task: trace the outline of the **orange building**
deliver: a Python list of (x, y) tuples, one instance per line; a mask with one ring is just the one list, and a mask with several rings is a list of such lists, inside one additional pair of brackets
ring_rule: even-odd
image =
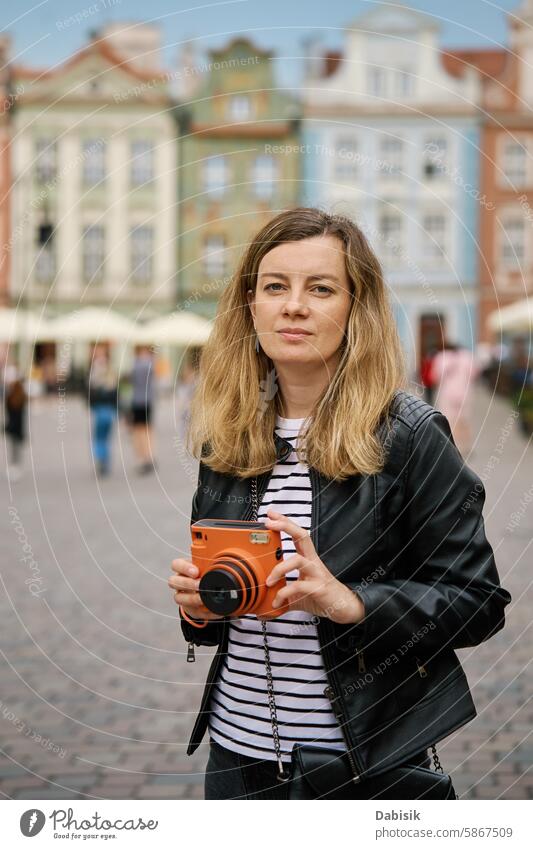
[(10, 298), (9, 292), (10, 252), (9, 240), (10, 234), (10, 195), (11, 183), (9, 123), (10, 111), (15, 93), (10, 91), (9, 82), (9, 61), (10, 37), (2, 33), (0, 37), (0, 306), (8, 306)]
[(509, 47), (505, 50), (475, 51), (455, 51), (447, 59), (457, 75), (473, 65), (478, 68), (482, 79), (480, 154), (480, 193), (483, 203), (480, 211), (479, 262), (479, 342), (489, 342), (493, 336), (486, 321), (491, 312), (533, 294), (533, 0), (527, 0), (509, 16)]

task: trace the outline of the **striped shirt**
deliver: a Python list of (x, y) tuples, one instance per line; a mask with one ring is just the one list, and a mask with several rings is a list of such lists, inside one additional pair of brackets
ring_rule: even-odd
[[(315, 618), (304, 611), (290, 611), (266, 623), (282, 756), (284, 761), (289, 761), (293, 744), (306, 742), (342, 750), (346, 749), (341, 730), (324, 691), (328, 683), (320, 652)], [(222, 746), (247, 756), (270, 760), (276, 760), (267, 695), (267, 687), (261, 621), (254, 615), (245, 615), (231, 620), (227, 653), (211, 695), (209, 727), (210, 738)], [(278, 461), (274, 467), (258, 512), (258, 518), (265, 517), (270, 505), (308, 531), (311, 526), (311, 486), (307, 465), (299, 461), (294, 449), (284, 461)], [(276, 432), (296, 448), (300, 428), (305, 419), (289, 419), (277, 416)], [(283, 560), (295, 553), (292, 537), (281, 531)], [(294, 569), (286, 575), (287, 582), (298, 579), (298, 570)]]

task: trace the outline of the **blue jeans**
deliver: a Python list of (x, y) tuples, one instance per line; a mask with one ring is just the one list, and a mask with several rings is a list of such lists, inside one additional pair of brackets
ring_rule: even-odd
[[(251, 758), (229, 750), (210, 739), (209, 757), (206, 767), (204, 793), (206, 800), (225, 799), (288, 799), (288, 783), (280, 783), (277, 779), (277, 761)], [(410, 764), (417, 764), (426, 768), (430, 768), (430, 759), (426, 751), (422, 751), (416, 756), (409, 759)]]
[(110, 460), (110, 442), (114, 423), (116, 416), (116, 410), (114, 406), (105, 404), (98, 404), (93, 407), (92, 438), (93, 455), (95, 459), (105, 470), (109, 470)]

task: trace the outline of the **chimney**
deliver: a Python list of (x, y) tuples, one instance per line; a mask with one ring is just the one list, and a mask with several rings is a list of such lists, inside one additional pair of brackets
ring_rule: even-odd
[(161, 34), (159, 28), (152, 24), (129, 22), (119, 22), (108, 24), (98, 29), (92, 37), (96, 40), (106, 40), (115, 52), (143, 72), (158, 74), (164, 70), (161, 61)]
[(323, 76), (324, 66), (324, 61), (323, 57), (324, 49), (321, 38), (316, 35), (310, 35), (303, 40), (304, 58), (304, 80), (309, 81), (318, 80)]

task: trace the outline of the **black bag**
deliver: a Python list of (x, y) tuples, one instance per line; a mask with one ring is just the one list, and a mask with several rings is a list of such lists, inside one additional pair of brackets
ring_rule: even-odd
[(307, 744), (295, 744), (292, 751), (288, 795), (288, 799), (378, 799), (401, 800), (427, 799), (452, 800), (457, 798), (450, 776), (442, 772), (437, 772), (422, 766), (412, 765), (398, 766), (376, 776), (367, 778), (355, 783), (353, 773), (345, 753)]

